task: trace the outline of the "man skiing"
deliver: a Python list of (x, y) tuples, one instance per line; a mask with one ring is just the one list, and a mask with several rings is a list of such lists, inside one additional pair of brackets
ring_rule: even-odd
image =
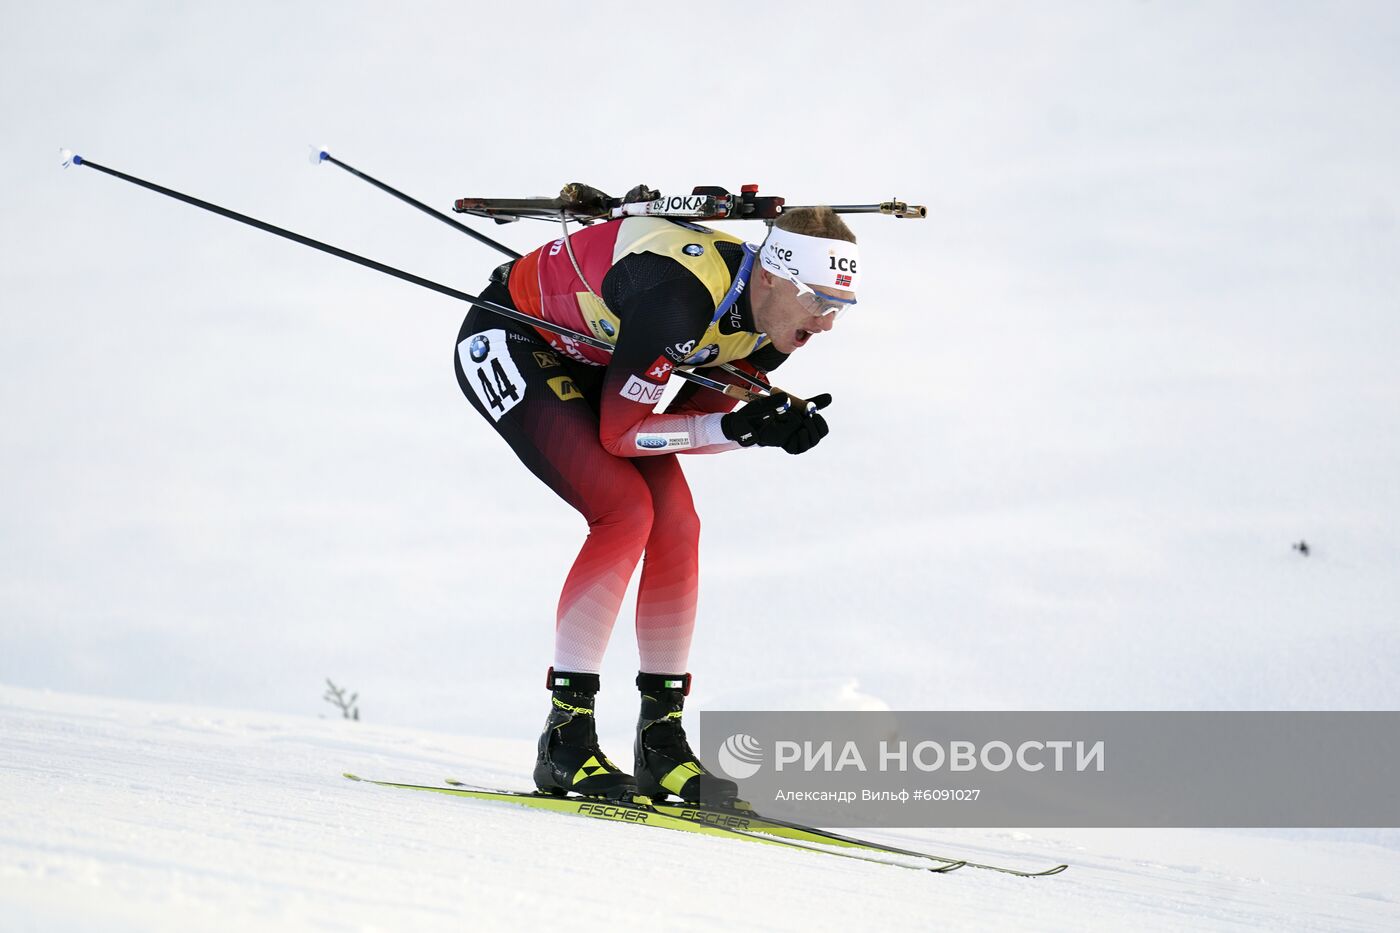
[[(715, 367), (728, 363), (760, 381), (814, 335), (830, 330), (840, 312), (855, 303), (858, 261), (855, 236), (829, 208), (798, 208), (780, 215), (760, 248), (698, 224), (636, 216), (592, 226), (554, 241), (496, 270), (481, 297), (549, 322), (590, 333), (613, 346), (612, 354), (475, 306), (459, 332), (454, 367), (463, 393), (535, 475), (584, 516), (591, 530), (564, 583), (557, 614), (554, 659), (547, 678), (553, 704), (539, 743), (534, 779), (541, 792), (622, 798), (636, 794), (720, 803), (735, 798), (736, 784), (708, 773), (690, 748), (680, 719), (691, 676), (685, 673), (696, 613), (699, 523), (677, 453), (718, 453), (751, 446), (778, 447), (797, 455), (815, 447), (829, 430), (820, 412), (832, 399), (824, 394), (804, 403), (777, 392), (733, 410), (736, 401), (718, 392), (688, 383), (662, 413), (655, 410), (675, 367), (693, 367), (733, 385), (738, 377)], [(644, 555), (636, 612), (641, 704), (631, 775), (614, 765), (599, 747), (593, 717), (602, 659), (629, 580)]]

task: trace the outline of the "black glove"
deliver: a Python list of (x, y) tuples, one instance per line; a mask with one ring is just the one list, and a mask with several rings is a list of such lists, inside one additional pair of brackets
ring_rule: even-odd
[(814, 447), (829, 433), (829, 426), (817, 410), (830, 404), (832, 397), (828, 394), (823, 394), (809, 401), (808, 411), (804, 415), (798, 428), (781, 445), (788, 454), (801, 454)]
[(738, 410), (722, 416), (721, 427), (724, 435), (742, 446), (779, 446), (791, 454), (800, 454), (814, 447), (830, 431), (826, 421), (817, 412), (831, 403), (832, 397), (827, 393), (811, 399), (804, 408), (793, 404), (793, 400), (785, 393), (776, 393), (748, 403)]

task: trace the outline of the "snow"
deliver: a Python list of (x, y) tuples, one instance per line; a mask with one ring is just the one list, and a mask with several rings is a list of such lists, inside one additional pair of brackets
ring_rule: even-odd
[[(705, 527), (692, 709), (1396, 709), (1400, 600), (1400, 313), (1400, 16), (1392, 3), (793, 4), (585, 4), (335, 3), (160, 4), (78, 1), (8, 5), (0, 42), (0, 410), (0, 929), (517, 929), (567, 920), (585, 926), (1023, 929), (1400, 929), (1396, 831), (888, 831), (889, 838), (1010, 864), (1074, 863), (1062, 877), (1027, 881), (968, 871), (942, 877), (351, 784), (337, 775), (523, 784), (541, 721), (557, 589), (585, 531), (462, 402), (450, 366), (460, 305), (53, 158), (60, 148), (473, 293), (498, 256), (333, 168), (305, 163), (309, 140), (434, 206), (468, 195), (541, 195), (574, 178), (610, 189), (757, 183), (796, 202), (904, 199), (929, 205), (928, 221), (856, 220), (867, 275), (860, 306), (778, 372), (794, 392), (832, 392), (831, 436), (801, 459), (760, 450), (685, 463)], [(624, 609), (604, 670), (599, 719), (606, 749), (629, 747), (635, 650)], [(363, 723), (317, 719), (326, 675), (360, 694)], [(486, 228), (519, 250), (555, 235), (545, 224)]]
[(1073, 867), (1055, 878), (1023, 879), (970, 869), (938, 875), (735, 842), (350, 782), (340, 772), (412, 783), (439, 783), (448, 776), (488, 786), (528, 786), (529, 741), (477, 738), (359, 722), (109, 699), (0, 686), (0, 901), (9, 933), (66, 931), (535, 929), (567, 922), (583, 928), (766, 929), (1125, 930), (1386, 930), (1400, 922), (1400, 851), (1357, 841), (1295, 839), (1223, 831), (909, 830), (868, 833), (896, 844), (993, 863), (1039, 868), (1067, 860)]

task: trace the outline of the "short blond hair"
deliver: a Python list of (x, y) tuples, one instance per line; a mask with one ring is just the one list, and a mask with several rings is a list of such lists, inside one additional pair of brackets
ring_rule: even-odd
[(841, 240), (856, 243), (856, 237), (845, 222), (830, 207), (819, 206), (815, 207), (801, 207), (783, 211), (776, 220), (775, 226), (780, 229), (801, 235)]

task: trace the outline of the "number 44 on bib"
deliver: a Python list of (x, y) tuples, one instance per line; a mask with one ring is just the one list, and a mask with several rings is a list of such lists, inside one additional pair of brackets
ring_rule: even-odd
[(510, 355), (505, 332), (499, 328), (473, 334), (458, 345), (458, 355), (468, 385), (472, 388), (483, 408), (494, 420), (498, 420), (524, 398), (526, 384)]

